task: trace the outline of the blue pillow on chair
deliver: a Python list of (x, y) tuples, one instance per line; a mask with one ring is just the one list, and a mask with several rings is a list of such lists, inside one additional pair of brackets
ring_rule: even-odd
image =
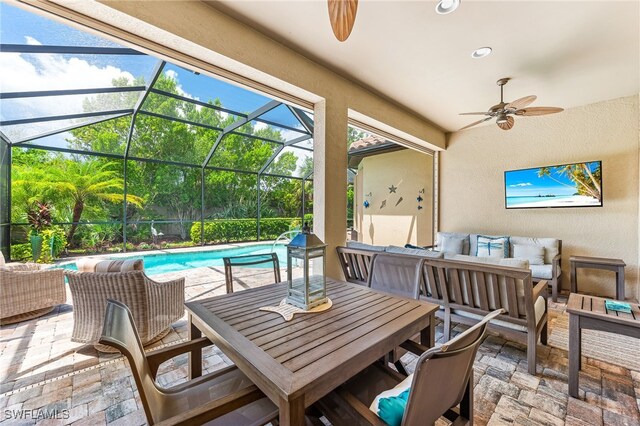
[(413, 377), (413, 373), (393, 388), (380, 393), (373, 401), (369, 408), (374, 413), (390, 426), (400, 426), (402, 421), (408, 400)]
[(378, 403), (378, 416), (386, 423), (390, 426), (401, 426), (408, 399), (410, 390), (408, 389), (397, 396), (392, 396), (385, 398), (381, 398)]

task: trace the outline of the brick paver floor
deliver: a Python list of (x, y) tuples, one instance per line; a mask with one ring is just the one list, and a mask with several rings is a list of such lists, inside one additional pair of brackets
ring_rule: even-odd
[[(127, 364), (120, 355), (99, 354), (90, 346), (73, 343), (70, 339), (73, 317), (70, 301), (44, 317), (0, 328), (0, 423), (7, 424), (139, 425), (147, 424), (136, 387)], [(640, 371), (634, 371), (587, 357), (580, 375), (580, 399), (569, 398), (567, 384), (568, 360), (566, 351), (548, 346), (539, 346), (538, 375), (527, 375), (525, 346), (490, 334), (479, 349), (475, 365), (475, 417), (477, 425), (640, 425)], [(187, 275), (186, 300), (192, 300), (224, 293), (224, 268), (197, 268), (189, 271), (153, 276), (159, 280)], [(157, 380), (163, 386), (174, 385), (187, 379), (187, 356), (183, 355), (166, 363), (161, 367)], [(273, 273), (258, 269), (245, 269), (233, 274), (238, 277), (237, 287), (251, 287), (270, 282)], [(232, 362), (214, 346), (205, 350), (204, 361), (205, 372), (211, 372)], [(173, 325), (173, 330), (158, 345), (170, 345), (187, 337), (187, 316)], [(550, 317), (562, 315), (566, 305), (550, 303)], [(42, 413), (58, 414), (58, 419), (33, 419)], [(416, 358), (409, 354), (403, 359), (411, 371)], [(437, 340), (442, 342), (442, 328), (440, 324), (436, 331)], [(453, 331), (458, 332), (465, 328), (459, 325)]]

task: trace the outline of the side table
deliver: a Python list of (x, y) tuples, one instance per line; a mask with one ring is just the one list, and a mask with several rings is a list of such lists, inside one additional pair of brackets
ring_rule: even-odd
[(579, 371), (581, 367), (581, 335), (583, 329), (588, 329), (620, 334), (640, 339), (640, 306), (636, 303), (630, 303), (632, 313), (628, 314), (609, 310), (605, 306), (605, 298), (589, 296), (572, 293), (569, 297), (567, 305), (567, 311), (569, 315), (569, 395), (578, 399), (578, 387)]
[(604, 258), (581, 256), (570, 256), (570, 262), (571, 270), (570, 274), (571, 284), (571, 293), (577, 293), (577, 269), (582, 268), (606, 270), (612, 271), (616, 273), (616, 289), (615, 296), (617, 300), (625, 301), (625, 284), (624, 269), (626, 265), (624, 261), (620, 259)]

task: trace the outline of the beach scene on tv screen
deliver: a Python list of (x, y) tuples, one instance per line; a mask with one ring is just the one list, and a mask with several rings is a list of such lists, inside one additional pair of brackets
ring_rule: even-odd
[(514, 208), (561, 207), (579, 207), (602, 206), (601, 165), (600, 161), (570, 164), (565, 165), (542, 167), (505, 172), (506, 208)]

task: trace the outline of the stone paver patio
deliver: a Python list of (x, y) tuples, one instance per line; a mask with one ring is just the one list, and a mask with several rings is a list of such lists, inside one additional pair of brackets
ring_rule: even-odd
[[(45, 317), (0, 328), (0, 423), (4, 424), (143, 425), (146, 421), (135, 384), (127, 364), (120, 355), (98, 354), (93, 347), (70, 342), (73, 319), (70, 294), (67, 303)], [(475, 364), (475, 415), (477, 425), (640, 425), (640, 372), (586, 357), (580, 377), (580, 399), (569, 398), (567, 384), (568, 364), (567, 351), (549, 346), (539, 346), (538, 373), (535, 377), (526, 373), (526, 347), (491, 334), (481, 345)], [(186, 275), (186, 299), (190, 300), (224, 294), (224, 272), (222, 267), (211, 267), (154, 276), (159, 281)], [(187, 379), (187, 355), (166, 362), (159, 371), (158, 382), (166, 387)], [(258, 286), (272, 281), (272, 273), (259, 269), (244, 269), (233, 275), (239, 278), (235, 288)], [(214, 346), (204, 351), (204, 372), (211, 372), (232, 362)], [(175, 344), (188, 336), (186, 316), (173, 325), (173, 330), (158, 345)], [(555, 319), (564, 315), (565, 304), (550, 303), (550, 324), (553, 330)], [(404, 359), (412, 371), (415, 358), (408, 354)], [(442, 341), (442, 325), (435, 330), (438, 341)], [(42, 413), (59, 415), (57, 419), (43, 419)], [(454, 332), (465, 329), (459, 325)]]

